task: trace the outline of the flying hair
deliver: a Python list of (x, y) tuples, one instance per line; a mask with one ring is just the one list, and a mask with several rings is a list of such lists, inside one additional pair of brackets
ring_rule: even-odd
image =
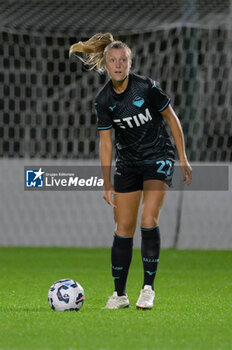
[[(117, 48), (125, 48), (128, 52), (128, 53), (131, 58), (131, 51), (129, 47), (124, 43), (122, 41), (118, 41), (114, 40), (112, 33), (98, 33), (93, 36), (88, 40), (83, 42), (81, 41), (72, 45), (69, 51), (69, 56), (74, 53), (76, 57), (80, 59), (83, 63), (89, 67), (89, 70), (95, 70), (99, 72), (99, 73), (103, 73), (105, 70), (104, 64), (107, 53), (110, 49)], [(82, 57), (80, 53), (85, 55)]]

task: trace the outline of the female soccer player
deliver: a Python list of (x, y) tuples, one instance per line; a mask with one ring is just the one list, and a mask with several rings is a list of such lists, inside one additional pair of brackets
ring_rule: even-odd
[[(126, 291), (126, 281), (132, 257), (133, 238), (136, 227), (139, 204), (142, 199), (141, 236), (142, 234), (141, 251), (144, 273), (143, 286), (136, 304), (137, 308), (149, 309), (153, 307), (155, 297), (154, 284), (160, 253), (160, 240), (159, 217), (166, 195), (168, 188), (171, 184), (174, 162), (174, 148), (167, 133), (164, 120), (168, 123), (176, 145), (185, 183), (190, 184), (192, 177), (192, 170), (185, 153), (184, 139), (182, 130), (179, 120), (170, 104), (170, 97), (160, 88), (158, 83), (150, 78), (131, 73), (132, 55), (130, 48), (123, 42), (114, 40), (113, 36), (109, 33), (104, 34), (98, 33), (85, 42), (79, 42), (71, 46), (70, 53), (86, 53), (85, 57), (77, 56), (92, 69), (102, 72), (106, 70), (110, 78), (109, 82), (100, 90), (96, 97), (95, 105), (100, 133), (100, 158), (104, 182), (104, 193), (103, 198), (113, 207), (116, 226), (111, 252), (112, 274), (116, 291), (110, 296), (105, 308), (114, 309), (129, 307), (129, 300)], [(112, 127), (115, 131), (116, 165), (114, 175), (114, 186), (111, 182), (112, 144)]]

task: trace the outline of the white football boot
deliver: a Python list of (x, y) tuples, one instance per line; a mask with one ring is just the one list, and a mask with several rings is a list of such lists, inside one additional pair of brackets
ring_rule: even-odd
[(150, 309), (153, 307), (154, 303), (155, 296), (155, 292), (150, 285), (145, 285), (143, 289), (141, 290), (140, 295), (136, 304), (137, 309), (138, 308), (145, 309)]
[(110, 296), (106, 305), (104, 308), (105, 309), (115, 309), (128, 308), (129, 306), (129, 300), (127, 295), (119, 296), (118, 295), (116, 291), (115, 291), (112, 296)]

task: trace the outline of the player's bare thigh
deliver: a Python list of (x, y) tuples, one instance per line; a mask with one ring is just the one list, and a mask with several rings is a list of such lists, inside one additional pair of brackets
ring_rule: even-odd
[(138, 212), (142, 191), (139, 190), (134, 192), (124, 193), (118, 193), (117, 191), (114, 197), (114, 202), (116, 206), (114, 209), (114, 218), (116, 225), (116, 234), (122, 237), (133, 237), (136, 228)]
[(141, 227), (146, 228), (150, 228), (159, 225), (159, 218), (160, 212), (162, 208), (167, 194), (168, 188), (169, 188), (167, 184), (162, 181), (158, 180), (145, 180), (143, 186), (143, 203), (142, 208)]

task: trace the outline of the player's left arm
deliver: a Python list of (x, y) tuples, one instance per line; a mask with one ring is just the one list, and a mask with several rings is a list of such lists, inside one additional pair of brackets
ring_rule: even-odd
[(192, 169), (188, 161), (185, 151), (185, 147), (183, 131), (179, 119), (170, 104), (169, 104), (167, 108), (161, 112), (162, 116), (165, 118), (170, 128), (173, 137), (175, 142), (178, 153), (180, 164), (184, 177), (184, 183), (188, 184), (189, 185), (191, 183), (192, 179)]

